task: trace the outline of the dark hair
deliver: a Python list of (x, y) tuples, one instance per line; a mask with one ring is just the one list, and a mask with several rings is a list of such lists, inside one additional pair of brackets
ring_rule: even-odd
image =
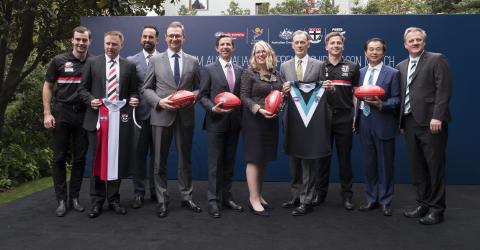
[(387, 48), (386, 44), (384, 40), (380, 38), (373, 38), (369, 39), (365, 42), (364, 47), (364, 51), (367, 51), (368, 47), (368, 44), (372, 42), (380, 42), (382, 44), (383, 48), (383, 52), (386, 52)]
[(91, 38), (91, 31), (87, 28), (83, 26), (79, 26), (75, 27), (72, 31), (72, 39), (73, 37), (75, 32), (80, 33), (88, 33), (88, 36), (90, 40)]
[(235, 47), (234, 40), (232, 37), (226, 34), (225, 34), (221, 33), (223, 34), (218, 35), (216, 39), (216, 47), (220, 46), (219, 45), (219, 41), (223, 38), (229, 38), (231, 41), (233, 47)]
[(148, 29), (152, 29), (155, 30), (155, 35), (157, 39), (159, 35), (159, 32), (156, 26), (152, 25), (147, 25), (145, 26), (144, 26), (142, 31), (148, 28)]

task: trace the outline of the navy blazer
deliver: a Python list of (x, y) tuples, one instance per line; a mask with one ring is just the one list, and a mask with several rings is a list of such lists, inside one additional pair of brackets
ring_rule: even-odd
[[(369, 119), (374, 119), (373, 131), (378, 138), (385, 140), (394, 138), (399, 133), (399, 121), (400, 95), (400, 72), (397, 70), (389, 66), (383, 65), (377, 78), (376, 85), (383, 88), (385, 91), (384, 97), (382, 98), (383, 104), (382, 108), (380, 109), (372, 105), (370, 111)], [(355, 130), (359, 131), (358, 121), (359, 123), (359, 115), (362, 115), (362, 110), (360, 110), (360, 100), (357, 100), (357, 103), (355, 113)], [(363, 83), (368, 67), (367, 66), (360, 69), (360, 84)]]
[[(201, 74), (199, 98), (201, 104), (206, 110), (206, 114), (204, 122), (204, 129), (211, 131), (224, 132), (232, 130), (239, 130), (241, 126), (241, 115), (242, 109), (240, 108), (233, 111), (227, 114), (218, 114), (211, 111), (211, 110), (214, 105), (213, 101), (216, 95), (223, 92), (230, 92), (227, 80), (224, 73), (220, 62), (218, 61), (205, 66)], [(233, 94), (240, 98), (240, 78), (244, 69), (234, 64), (233, 66), (235, 77), (235, 85)]]

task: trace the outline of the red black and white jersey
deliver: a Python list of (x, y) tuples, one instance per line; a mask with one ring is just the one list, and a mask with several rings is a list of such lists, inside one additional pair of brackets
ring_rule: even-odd
[(135, 109), (127, 104), (127, 100), (109, 101), (103, 98), (102, 103), (103, 105), (99, 107), (99, 112), (97, 124), (97, 147), (94, 162), (93, 170), (94, 176), (99, 176), (101, 180), (115, 180), (128, 177), (131, 173), (134, 166), (135, 156), (132, 152), (136, 152), (135, 148), (138, 131), (140, 128), (135, 119)]
[(359, 65), (351, 61), (342, 58), (342, 59), (338, 64), (334, 65), (327, 61), (325, 64), (325, 74), (322, 78), (322, 80), (331, 80), (336, 88), (335, 93), (333, 96), (332, 104), (333, 108), (338, 109), (351, 109), (353, 106), (353, 88), (359, 86)]
[[(45, 77), (45, 80), (51, 83), (57, 83), (55, 90), (55, 101), (64, 103), (73, 104), (83, 104), (83, 103), (77, 94), (77, 89), (80, 84), (82, 75), (82, 69), (86, 61), (87, 60), (81, 61), (74, 56), (72, 52), (68, 52), (55, 56), (50, 64)], [(89, 53), (86, 58), (90, 57)]]

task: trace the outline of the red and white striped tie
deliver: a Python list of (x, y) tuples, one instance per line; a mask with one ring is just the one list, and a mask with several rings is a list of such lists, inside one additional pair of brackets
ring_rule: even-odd
[(115, 67), (116, 61), (112, 59), (110, 62), (111, 64), (109, 70), (107, 74), (107, 99), (111, 101), (115, 101), (118, 99), (117, 92), (118, 86), (117, 67)]

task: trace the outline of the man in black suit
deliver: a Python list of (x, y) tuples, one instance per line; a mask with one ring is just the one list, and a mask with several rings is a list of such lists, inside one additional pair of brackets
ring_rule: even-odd
[(443, 216), (446, 205), (445, 191), (446, 187), (445, 180), (445, 162), (448, 131), (448, 124), (451, 120), (449, 105), (452, 81), (450, 68), (445, 55), (425, 51), (426, 32), (422, 28), (410, 27), (405, 30), (404, 37), (404, 45), (409, 54), (409, 58), (399, 63), (396, 68), (401, 72), (401, 100), (400, 127), (404, 133), (411, 164), (412, 174), (412, 182), (416, 189), (416, 199), (419, 205), (415, 208), (404, 212), (404, 216), (411, 218), (420, 218), (419, 223), (427, 225), (437, 224), (443, 221)]
[[(123, 34), (118, 31), (109, 31), (104, 34), (104, 46), (105, 54), (93, 57), (87, 60), (78, 92), (82, 100), (87, 106), (83, 127), (87, 130), (89, 143), (92, 154), (92, 167), (94, 161), (97, 144), (97, 125), (99, 113), (98, 110), (102, 103), (102, 99), (108, 99), (112, 101), (127, 99), (130, 106), (137, 106), (139, 102), (138, 95), (138, 81), (134, 64), (120, 57), (119, 53), (123, 46)], [(126, 214), (126, 209), (120, 205), (120, 197), (119, 193), (120, 179), (108, 181), (100, 180), (100, 177), (91, 175), (94, 180), (94, 191), (90, 191), (92, 198), (92, 207), (89, 214), (90, 219), (97, 217), (101, 214), (104, 201), (107, 199), (110, 208), (119, 214)]]
[(219, 35), (216, 40), (216, 50), (219, 54), (219, 58), (216, 62), (206, 65), (201, 77), (201, 86), (199, 95), (201, 104), (207, 111), (204, 123), (204, 127), (207, 131), (208, 139), (208, 191), (207, 193), (209, 214), (214, 218), (221, 218), (220, 208), (222, 204), (239, 212), (243, 211), (243, 207), (235, 202), (232, 197), (231, 189), (235, 163), (235, 158), (240, 129), (241, 119), (241, 109), (221, 109), (221, 102), (216, 105), (212, 102), (219, 93), (226, 92), (230, 92), (239, 97), (240, 91), (240, 77), (243, 69), (232, 63), (231, 56), (235, 47), (233, 39), (227, 35)]

